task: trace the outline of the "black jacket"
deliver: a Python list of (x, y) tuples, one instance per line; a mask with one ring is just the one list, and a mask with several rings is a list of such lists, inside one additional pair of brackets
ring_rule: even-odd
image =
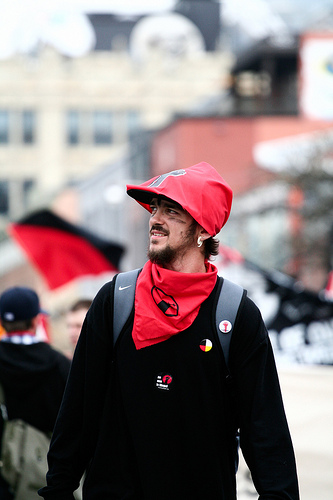
[[(48, 486), (39, 492), (47, 500), (73, 500), (72, 491), (76, 489), (83, 472), (87, 469), (83, 492), (85, 500), (176, 500), (232, 500), (236, 498), (235, 483), (235, 432), (240, 427), (243, 454), (251, 470), (254, 482), (262, 500), (299, 500), (294, 454), (284, 411), (276, 369), (269, 339), (259, 311), (250, 299), (246, 298), (242, 302), (230, 346), (230, 367), (233, 374), (233, 387), (225, 379), (223, 362), (214, 322), (216, 294), (216, 287), (210, 296), (202, 305), (198, 316), (191, 327), (166, 341), (137, 351), (131, 336), (133, 313), (113, 353), (112, 340), (112, 310), (113, 282), (101, 289), (87, 315), (73, 360), (70, 376), (49, 452)], [(213, 348), (206, 352), (199, 347), (206, 338), (212, 342)]]
[[(0, 341), (0, 381), (4, 390), (8, 415), (9, 419), (20, 418), (32, 425), (45, 432), (52, 431), (56, 420), (70, 367), (70, 360), (44, 342), (40, 342), (29, 345), (16, 344)], [(0, 418), (0, 426), (3, 422)]]

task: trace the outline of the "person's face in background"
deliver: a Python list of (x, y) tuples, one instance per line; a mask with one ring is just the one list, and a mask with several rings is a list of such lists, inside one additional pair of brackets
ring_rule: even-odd
[(73, 348), (75, 348), (81, 331), (82, 325), (86, 315), (88, 309), (83, 308), (75, 311), (69, 311), (66, 316), (66, 326), (70, 342)]

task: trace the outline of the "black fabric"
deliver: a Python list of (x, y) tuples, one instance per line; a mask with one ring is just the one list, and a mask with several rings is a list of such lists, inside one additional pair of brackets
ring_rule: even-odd
[[(230, 346), (230, 366), (233, 376), (237, 407), (231, 401), (230, 390), (225, 381), (220, 348), (214, 324), (216, 287), (211, 295), (202, 306), (198, 316), (190, 328), (164, 342), (136, 351), (131, 335), (132, 319), (119, 339), (115, 353), (112, 352), (112, 284), (107, 284), (101, 289), (88, 313), (75, 353), (68, 384), (56, 426), (49, 454), (48, 486), (40, 490), (40, 495), (49, 500), (72, 499), (71, 492), (75, 490), (86, 467), (87, 471), (84, 487), (84, 500), (110, 499), (119, 500), (168, 500), (172, 499), (193, 500), (232, 500), (236, 498), (235, 483), (235, 431), (239, 425), (241, 432), (241, 446), (252, 473), (261, 500), (299, 500), (294, 454), (285, 415), (272, 351), (266, 330), (257, 307), (246, 297), (242, 303)], [(199, 347), (206, 338), (212, 342), (212, 349), (206, 352)]]
[(0, 476), (0, 499), (3, 500), (13, 500), (13, 495), (10, 490), (8, 483), (3, 479), (1, 475)]
[[(49, 433), (53, 430), (61, 402), (70, 367), (70, 360), (47, 344), (43, 342), (26, 345), (18, 344), (2, 341), (0, 345), (0, 382), (3, 388), (7, 412), (9, 419), (20, 418), (42, 431)], [(0, 500), (9, 500), (13, 497), (4, 479), (0, 475)], [(2, 439), (3, 425), (3, 420), (0, 416), (0, 448)]]
[(9, 419), (20, 418), (44, 432), (52, 431), (56, 420), (70, 367), (70, 360), (46, 343), (42, 342), (26, 345), (4, 342), (0, 342), (0, 381), (4, 390), (8, 415)]

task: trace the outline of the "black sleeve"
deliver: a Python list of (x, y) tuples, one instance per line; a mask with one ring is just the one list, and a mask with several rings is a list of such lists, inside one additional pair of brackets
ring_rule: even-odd
[(39, 495), (49, 500), (73, 500), (73, 493), (77, 488), (90, 460), (94, 448), (98, 430), (98, 424), (102, 413), (106, 388), (109, 379), (110, 365), (112, 357), (112, 300), (114, 283), (110, 282), (103, 286), (96, 296), (86, 316), (74, 355), (64, 395), (54, 430), (48, 455), (49, 470), (47, 474), (47, 486), (39, 490)]
[(286, 417), (274, 358), (271, 345), (267, 331), (258, 308), (250, 299), (246, 298), (241, 307), (235, 326), (235, 331), (232, 338), (230, 348), (230, 368), (234, 376), (239, 405), (240, 439), (241, 447), (244, 457), (251, 472), (254, 484), (261, 500), (299, 500), (298, 484), (294, 453)]

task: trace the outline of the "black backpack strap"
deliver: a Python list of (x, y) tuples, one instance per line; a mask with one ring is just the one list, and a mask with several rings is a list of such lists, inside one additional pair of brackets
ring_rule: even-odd
[(136, 269), (126, 272), (120, 273), (115, 277), (114, 296), (113, 321), (113, 345), (115, 345), (120, 333), (124, 326), (133, 308), (137, 278), (141, 269)]
[[(226, 369), (226, 378), (230, 388), (233, 380), (229, 369), (229, 353), (230, 343), (237, 315), (242, 299), (246, 294), (246, 291), (240, 286), (224, 278), (222, 284), (220, 291), (216, 309), (216, 327), (219, 339), (222, 349), (224, 357)], [(239, 450), (240, 440), (239, 433), (237, 430), (235, 438), (235, 473), (237, 472), (239, 463)], [(235, 397), (234, 390), (230, 391), (234, 400)]]
[(242, 287), (224, 278), (223, 280), (216, 308), (216, 327), (219, 339), (225, 359), (226, 366), (229, 372), (229, 351), (231, 338), (236, 318), (241, 301), (246, 292)]

